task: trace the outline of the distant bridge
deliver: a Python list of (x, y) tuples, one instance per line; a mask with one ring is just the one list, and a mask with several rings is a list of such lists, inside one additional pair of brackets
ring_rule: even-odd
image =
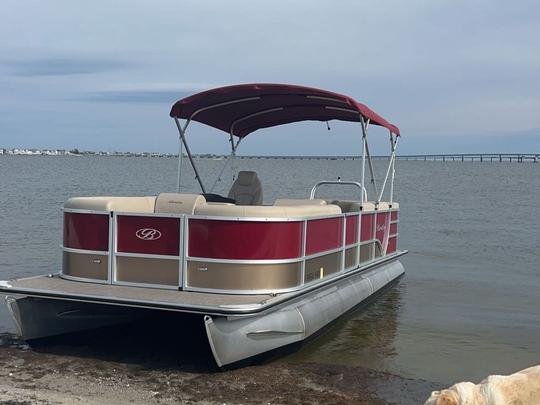
[[(468, 162), (472, 161), (483, 162), (532, 162), (536, 163), (540, 162), (540, 154), (524, 153), (503, 153), (481, 154), (468, 153), (470, 154), (426, 154), (404, 155), (396, 155), (397, 160), (426, 161), (447, 161)], [(269, 156), (242, 156), (240, 155), (236, 158), (243, 159), (287, 159), (310, 160), (361, 160), (361, 156)], [(388, 160), (388, 156), (372, 156), (373, 159), (380, 160)]]
[(463, 162), (468, 161), (491, 162), (517, 162), (521, 163), (526, 162), (532, 162), (537, 163), (540, 159), (540, 154), (535, 154), (527, 153), (523, 154), (515, 153), (498, 153), (494, 154), (439, 154), (417, 155), (400, 155), (396, 157), (400, 160), (443, 161), (459, 161)]

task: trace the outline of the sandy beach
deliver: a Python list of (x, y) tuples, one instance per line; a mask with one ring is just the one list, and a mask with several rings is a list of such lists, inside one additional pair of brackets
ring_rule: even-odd
[(225, 371), (212, 369), (204, 364), (176, 364), (174, 360), (155, 351), (146, 354), (134, 354), (133, 347), (123, 351), (114, 346), (110, 348), (62, 345), (48, 345), (37, 348), (30, 348), (13, 335), (5, 334), (1, 336), (0, 355), (0, 404), (118, 404), (135, 403), (158, 404), (190, 403), (213, 404), (289, 404), (312, 403), (339, 404), (349, 403), (360, 404), (409, 404), (421, 403), (436, 385), (420, 380), (411, 380), (362, 368), (308, 363), (301, 364), (291, 363), (281, 360)]

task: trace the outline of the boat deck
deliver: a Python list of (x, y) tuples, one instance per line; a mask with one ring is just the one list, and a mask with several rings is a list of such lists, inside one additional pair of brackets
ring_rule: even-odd
[(20, 295), (52, 299), (56, 299), (153, 309), (198, 313), (208, 315), (219, 315), (238, 316), (259, 313), (277, 305), (293, 299), (314, 290), (333, 284), (338, 281), (369, 270), (396, 259), (408, 252), (399, 251), (390, 255), (351, 271), (339, 274), (326, 280), (300, 290), (273, 295), (267, 294), (255, 294), (257, 295), (211, 293), (118, 285), (91, 283), (64, 279), (57, 275), (47, 275), (24, 278), (7, 281), (0, 281), (0, 294), (13, 295)]
[(286, 299), (289, 294), (281, 294), (277, 296), (263, 295), (248, 295), (220, 294), (138, 287), (81, 282), (64, 279), (57, 275), (49, 276), (45, 275), (0, 282), (0, 292), (7, 294), (18, 294), (37, 297), (63, 299), (88, 302), (178, 311), (211, 314), (236, 314), (258, 312), (265, 307)]

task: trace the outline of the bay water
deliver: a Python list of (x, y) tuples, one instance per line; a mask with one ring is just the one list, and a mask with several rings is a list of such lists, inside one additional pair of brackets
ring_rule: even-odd
[[(398, 161), (396, 169), (395, 200), (400, 203), (399, 248), (410, 251), (402, 260), (406, 273), (399, 283), (367, 307), (359, 310), (341, 320), (323, 335), (298, 351), (277, 361), (326, 363), (365, 367), (409, 377), (444, 383), (466, 380), (478, 380), (489, 374), (508, 373), (540, 363), (540, 245), (538, 207), (540, 199), (540, 165), (531, 163), (429, 162)], [(177, 161), (167, 158), (84, 156), (0, 156), (0, 280), (57, 272), (61, 267), (62, 203), (70, 197), (104, 195), (154, 195), (175, 190)], [(360, 176), (360, 160), (236, 159), (237, 170), (257, 170), (263, 184), (264, 202), (269, 205), (277, 198), (308, 198), (311, 187), (319, 180), (357, 180)], [(224, 164), (224, 160), (198, 159), (201, 175), (211, 185)], [(321, 196), (332, 198), (357, 198), (358, 190), (329, 186), (321, 189)], [(197, 192), (197, 185), (192, 171), (184, 161), (181, 192)], [(8, 333), (14, 330), (6, 308), (0, 307), (0, 333)], [(231, 180), (230, 171), (226, 169), (213, 191), (226, 194)], [(375, 161), (375, 168), (380, 181), (385, 169), (385, 161)]]

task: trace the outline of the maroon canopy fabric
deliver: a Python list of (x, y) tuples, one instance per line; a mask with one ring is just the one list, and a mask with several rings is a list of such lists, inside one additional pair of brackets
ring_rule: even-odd
[(347, 96), (319, 89), (301, 86), (281, 84), (243, 84), (212, 89), (182, 99), (174, 103), (169, 116), (197, 121), (240, 137), (244, 137), (250, 133), (258, 129), (307, 120), (328, 121), (333, 119), (347, 121), (360, 121), (360, 114), (372, 123), (386, 128), (396, 135), (400, 134), (398, 127), (390, 123), (363, 104)]

